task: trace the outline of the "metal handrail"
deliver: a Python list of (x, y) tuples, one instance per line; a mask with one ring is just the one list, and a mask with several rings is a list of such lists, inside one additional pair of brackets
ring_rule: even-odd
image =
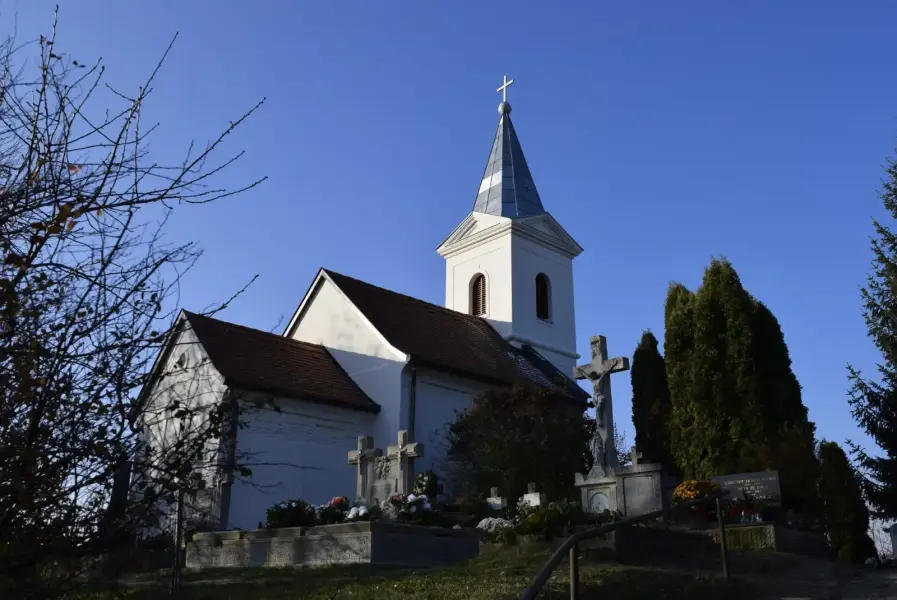
[(551, 556), (521, 596), (521, 600), (535, 600), (544, 586), (565, 557), (569, 553), (570, 573), (570, 599), (575, 600), (579, 599), (579, 577), (578, 544), (585, 540), (591, 539), (633, 524), (654, 520), (683, 509), (715, 502), (720, 533), (720, 541), (723, 576), (728, 580), (728, 570), (727, 547), (721, 500), (729, 494), (728, 490), (721, 490), (701, 499), (685, 502), (666, 509), (629, 518), (616, 522), (577, 532), (567, 539)]

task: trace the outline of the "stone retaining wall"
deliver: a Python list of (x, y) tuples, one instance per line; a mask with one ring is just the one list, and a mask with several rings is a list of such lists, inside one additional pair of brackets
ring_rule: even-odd
[[(760, 524), (734, 524), (726, 526), (728, 547), (733, 550), (770, 550), (823, 558), (827, 556), (825, 539), (822, 533), (785, 527), (771, 523)], [(708, 529), (703, 532), (710, 536), (718, 543), (719, 537), (718, 529)]]
[(466, 560), (477, 555), (480, 546), (477, 531), (448, 529), (379, 522), (360, 522), (304, 528), (287, 528), (267, 530), (197, 533), (187, 545), (186, 567), (193, 569), (231, 567), (242, 568), (248, 567), (321, 566), (355, 564), (407, 567), (429, 567)]

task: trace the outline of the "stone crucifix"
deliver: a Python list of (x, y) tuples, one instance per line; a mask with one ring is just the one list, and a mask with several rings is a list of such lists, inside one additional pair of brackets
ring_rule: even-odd
[(374, 459), (382, 455), (382, 450), (373, 448), (373, 436), (361, 436), (357, 438), (357, 449), (348, 452), (348, 464), (356, 466), (357, 471), (356, 490), (356, 500), (369, 501), (371, 496), (371, 485), (373, 482), (373, 469)]
[(424, 444), (410, 441), (409, 431), (405, 430), (398, 431), (397, 445), (387, 447), (387, 456), (393, 464), (392, 471), (395, 475), (395, 492), (407, 494), (412, 492), (414, 472), (413, 461), (424, 456)]
[(574, 375), (577, 380), (589, 379), (593, 384), (593, 397), (596, 409), (596, 426), (595, 438), (592, 443), (593, 454), (595, 459), (595, 466), (616, 468), (619, 464), (613, 440), (614, 431), (613, 424), (613, 412), (610, 379), (611, 374), (627, 371), (630, 367), (629, 359), (625, 357), (608, 358), (607, 343), (606, 336), (591, 336), (591, 350), (592, 362), (575, 367)]

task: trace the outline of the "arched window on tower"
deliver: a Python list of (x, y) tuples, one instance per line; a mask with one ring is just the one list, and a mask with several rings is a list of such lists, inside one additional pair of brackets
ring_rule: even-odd
[(484, 274), (476, 274), (472, 280), (470, 289), (471, 293), (470, 313), (476, 316), (485, 315), (487, 311), (486, 296), (486, 280)]
[(543, 273), (539, 273), (536, 277), (535, 281), (536, 285), (536, 308), (537, 318), (547, 321), (551, 319), (551, 288), (549, 278)]

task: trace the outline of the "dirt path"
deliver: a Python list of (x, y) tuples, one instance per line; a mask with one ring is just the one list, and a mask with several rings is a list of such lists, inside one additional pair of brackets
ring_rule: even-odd
[(841, 594), (841, 600), (862, 600), (897, 599), (897, 569), (883, 569), (876, 571), (863, 573), (860, 577), (849, 583)]

